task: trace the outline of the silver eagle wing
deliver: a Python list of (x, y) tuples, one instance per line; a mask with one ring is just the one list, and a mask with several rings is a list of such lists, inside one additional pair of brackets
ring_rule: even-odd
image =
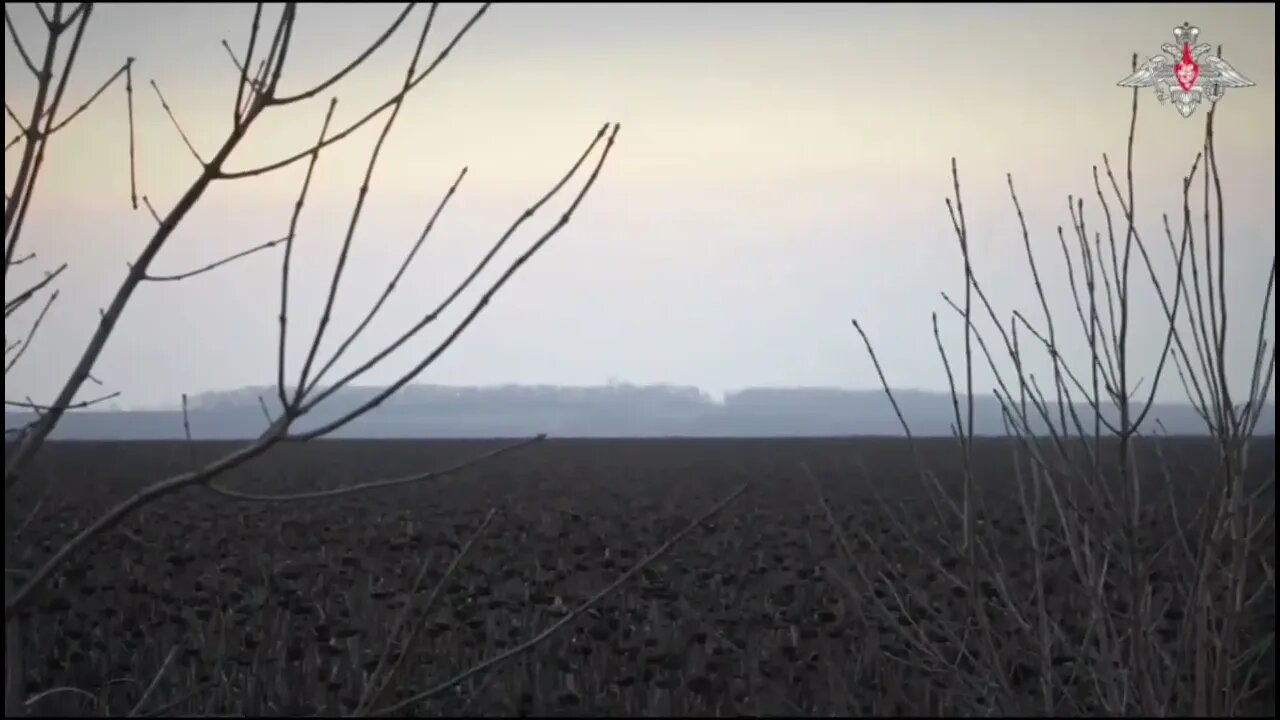
[(1174, 69), (1168, 57), (1161, 56), (1153, 56), (1146, 61), (1129, 75), (1117, 83), (1118, 86), (1135, 88), (1157, 86), (1161, 84), (1168, 84), (1174, 76)]
[(1202, 81), (1207, 84), (1213, 84), (1223, 87), (1235, 88), (1250, 87), (1256, 84), (1239, 73), (1226, 61), (1215, 55), (1207, 55), (1200, 60)]

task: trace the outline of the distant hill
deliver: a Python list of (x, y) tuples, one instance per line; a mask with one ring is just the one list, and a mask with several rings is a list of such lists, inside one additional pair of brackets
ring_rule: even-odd
[[(901, 427), (885, 395), (878, 391), (857, 391), (823, 388), (749, 388), (729, 394), (720, 402), (695, 387), (663, 385), (616, 385), (591, 387), (545, 386), (452, 387), (428, 385), (408, 386), (373, 411), (330, 436), (354, 438), (448, 438), (521, 436), (542, 433), (564, 437), (786, 437), (799, 436), (902, 435)], [(274, 413), (277, 406), (274, 388), (246, 388), (241, 390), (201, 394), (190, 399), (190, 425), (196, 439), (250, 439), (267, 425), (258, 400), (260, 395)], [(184, 435), (180, 411), (176, 410), (86, 411), (68, 413), (54, 432), (54, 439), (108, 440), (179, 439)], [(945, 393), (905, 390), (894, 393), (914, 435), (949, 436), (954, 415), (951, 398)], [(1143, 430), (1154, 431), (1157, 419), (1166, 433), (1178, 435), (1204, 434), (1204, 426), (1188, 404), (1161, 404), (1154, 407)], [(301, 431), (335, 418), (377, 394), (379, 387), (355, 387), (341, 390), (297, 425)], [(975, 433), (983, 435), (1005, 435), (998, 402), (991, 396), (975, 397)], [(1259, 424), (1259, 434), (1274, 435), (1275, 409), (1269, 404)], [(20, 426), (33, 419), (29, 413), (5, 413), (5, 428)], [(1086, 407), (1075, 408), (1081, 418), (1093, 417)]]

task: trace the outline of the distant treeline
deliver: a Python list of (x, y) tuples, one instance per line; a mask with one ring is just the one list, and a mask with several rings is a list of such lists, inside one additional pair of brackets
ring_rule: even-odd
[[(900, 423), (883, 392), (819, 388), (751, 388), (731, 393), (720, 402), (693, 386), (615, 384), (595, 387), (537, 386), (452, 387), (428, 385), (407, 386), (373, 411), (334, 433), (333, 437), (440, 438), (521, 436), (542, 433), (564, 437), (650, 437), (661, 436), (784, 437), (793, 436), (902, 435)], [(267, 426), (259, 396), (274, 415), (278, 407), (274, 388), (247, 388), (235, 391), (206, 393), (189, 399), (191, 434), (198, 439), (236, 439), (253, 437)], [(184, 435), (180, 409), (164, 410), (98, 410), (67, 413), (55, 431), (54, 438), (94, 440), (179, 439)], [(955, 418), (951, 397), (944, 393), (906, 390), (894, 392), (900, 408), (915, 435), (949, 436)], [(1204, 434), (1204, 425), (1188, 404), (1160, 404), (1151, 411), (1143, 430), (1178, 435)], [(340, 416), (378, 394), (379, 387), (343, 389), (298, 423), (301, 431)], [(1000, 406), (993, 396), (978, 396), (975, 401), (975, 433), (983, 435), (1005, 435)], [(1275, 407), (1267, 407), (1258, 426), (1259, 434), (1274, 435)], [(6, 413), (6, 429), (20, 426), (32, 419), (27, 413)], [(1092, 413), (1083, 404), (1075, 410), (1090, 429)]]

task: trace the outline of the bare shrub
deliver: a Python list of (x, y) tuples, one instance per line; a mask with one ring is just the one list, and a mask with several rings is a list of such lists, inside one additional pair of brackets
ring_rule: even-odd
[[(914, 449), (917, 472), (931, 502), (932, 517), (914, 516), (877, 495), (877, 510), (893, 530), (888, 537), (872, 537), (858, 516), (840, 517), (813, 476), (823, 511), (845, 560), (837, 569), (852, 598), (895, 634), (910, 656), (889, 658), (909, 668), (918, 704), (906, 712), (1237, 716), (1274, 696), (1274, 622), (1258, 621), (1274, 601), (1274, 476), (1248, 482), (1248, 450), (1273, 379), (1276, 355), (1268, 321), (1274, 299), (1274, 254), (1257, 317), (1231, 320), (1258, 324), (1245, 397), (1233, 395), (1227, 372), (1227, 313), (1225, 197), (1213, 141), (1216, 105), (1207, 113), (1203, 148), (1183, 181), (1182, 225), (1163, 217), (1164, 242), (1176, 268), (1172, 277), (1161, 277), (1152, 256), (1161, 243), (1146, 241), (1134, 215), (1133, 153), (1138, 104), (1135, 90), (1123, 180), (1105, 155), (1093, 178), (1099, 214), (1087, 221), (1084, 198), (1069, 198), (1070, 230), (1057, 229), (1062, 261), (1066, 263), (1075, 317), (1053, 317), (1012, 177), (1008, 181), (1043, 319), (1015, 310), (1005, 316), (993, 307), (970, 262), (970, 245), (956, 164), (952, 161), (954, 197), (947, 200), (965, 274), (964, 297), (942, 297), (964, 325), (963, 359), (949, 357), (934, 320), (934, 333), (951, 390), (960, 469), (950, 478), (926, 465)], [(974, 362), (990, 367), (1012, 450), (1008, 470), (1016, 479), (1016, 498), (1000, 498), (998, 481), (974, 468)], [(1174, 373), (1212, 438), (1193, 460), (1171, 457), (1150, 416), (1157, 388)], [(1133, 323), (1134, 272), (1148, 280), (1163, 313), (1156, 319), (1164, 341), (1153, 368), (1135, 369), (1128, 344)], [(1088, 343), (1088, 361), (1071, 364), (1059, 351), (1061, 337), (1078, 330)], [(867, 336), (853, 320), (909, 439), (912, 435)], [(1034, 352), (1046, 355), (1054, 371), (1048, 389), (1027, 369)], [(1199, 186), (1204, 207), (1193, 212), (1192, 192)]]
[[(6, 145), (6, 174), (12, 178), (5, 198), (6, 374), (21, 361), (58, 294), (56, 285), (67, 264), (47, 265), (43, 276), (19, 281), (19, 266), (37, 267), (46, 261), (23, 234), (52, 138), (74, 120), (91, 117), (93, 105), (106, 91), (123, 89), (128, 103), (130, 172), (133, 209), (146, 208), (158, 226), (133, 261), (61, 389), (50, 402), (6, 399), (6, 405), (36, 412), (37, 420), (23, 427), (6, 428), (6, 504), (17, 484), (31, 481), (26, 472), (65, 413), (110, 399), (115, 393), (81, 400), (86, 383), (101, 384), (92, 372), (135, 292), (145, 283), (178, 281), (223, 268), (236, 260), (273, 249), (281, 254), (275, 400), (261, 400), (267, 428), (254, 440), (217, 459), (154, 482), (107, 510), (46, 557), (38, 558), (22, 543), (20, 517), (6, 520), (6, 710), (17, 715), (44, 698), (23, 698), (20, 614), (71, 557), (144, 506), (183, 488), (205, 487), (237, 501), (281, 501), (314, 498), (317, 494), (273, 496), (214, 485), (215, 478), (260, 457), (282, 442), (304, 442), (325, 436), (372, 410), (428, 368), (471, 325), (501, 288), (572, 219), (574, 213), (595, 183), (617, 137), (619, 125), (604, 124), (565, 173), (518, 217), (438, 306), (429, 308), (400, 335), (341, 376), (326, 378), (382, 309), (466, 175), (465, 167), (439, 201), (395, 273), (363, 319), (327, 359), (320, 354), (377, 164), (405, 101), (436, 69), (489, 9), (484, 5), (433, 54), (426, 49), (438, 5), (425, 12), (400, 88), (346, 127), (333, 127), (335, 96), (315, 128), (317, 140), (298, 152), (255, 167), (235, 167), (236, 152), (263, 116), (323, 95), (385, 47), (391, 37), (407, 27), (416, 4), (410, 2), (378, 38), (325, 80), (308, 88), (286, 90), (282, 78), (294, 43), (298, 4), (286, 3), (273, 23), (262, 3), (257, 4), (243, 49), (222, 42), (240, 78), (226, 134), (213, 151), (197, 149), (156, 83), (149, 83), (163, 109), (201, 170), (169, 211), (157, 210), (134, 180), (134, 58), (126, 59), (92, 95), (70, 112), (66, 89), (95, 6), (56, 3), (50, 11), (36, 4), (46, 43), (39, 54), (19, 32), (7, 5), (5, 15), (9, 41), (35, 79), (36, 91), (24, 115), (5, 93), (7, 118), (19, 130)], [(372, 122), (382, 125), (343, 228), (342, 240), (318, 325), (300, 362), (287, 358), (286, 347), (290, 330), (290, 281), (298, 224), (323, 152)], [(302, 162), (307, 169), (284, 236), (189, 271), (161, 276), (152, 271), (152, 263), (212, 184), (268, 174)], [(297, 422), (380, 364), (438, 319), (472, 286), (517, 233), (561, 195), (569, 196), (562, 208), (496, 276), (437, 345), (388, 386), (333, 419), (304, 431)], [(539, 441), (542, 436), (503, 447), (441, 471), (368, 482), (320, 494), (325, 497), (416, 481), (462, 470), (482, 460)], [(360, 714), (383, 711), (379, 701), (398, 669), (389, 645), (355, 710)], [(22, 332), (10, 332), (24, 309), (40, 308)], [(402, 643), (409, 642), (420, 625), (401, 618)], [(133, 710), (141, 711), (156, 689), (153, 679)], [(163, 675), (173, 656), (172, 650), (156, 675)], [(418, 700), (443, 691), (439, 687), (418, 695)], [(66, 693), (93, 696), (80, 689), (66, 688)], [(492, 518), (491, 514), (475, 533), (482, 534)], [(530, 647), (556, 627), (530, 640)]]

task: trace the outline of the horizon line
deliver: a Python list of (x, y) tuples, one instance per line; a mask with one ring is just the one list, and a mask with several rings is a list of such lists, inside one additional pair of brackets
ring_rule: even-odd
[[(604, 383), (583, 384), (527, 383), (512, 382), (481, 384), (409, 383), (388, 398), (392, 401), (405, 390), (411, 388), (437, 388), (462, 390), (527, 389), (588, 390), (663, 388), (694, 390), (715, 404), (723, 404), (729, 395), (749, 391), (821, 391), (837, 393), (887, 395), (884, 387), (871, 388), (828, 385), (748, 385), (724, 390), (718, 393), (710, 391), (699, 385), (668, 382), (643, 383), (611, 380)], [(181, 401), (159, 404), (124, 405), (117, 399), (77, 410), (76, 413), (109, 412), (156, 412), (181, 410)], [(276, 385), (250, 385), (227, 389), (207, 390), (184, 394), (189, 400), (203, 396), (257, 391), (274, 393)], [(896, 396), (902, 394), (921, 394), (960, 398), (966, 398), (965, 392), (904, 386), (888, 388)], [(1153, 405), (1169, 405), (1192, 406), (1191, 399), (1183, 397), (1176, 399), (1155, 399)], [(389, 384), (351, 384), (344, 387), (348, 390), (382, 390)], [(999, 399), (995, 392), (976, 393), (972, 396), (978, 400), (986, 398)], [(1088, 404), (1088, 398), (1069, 400), (1068, 405)], [(1268, 405), (1275, 405), (1275, 398), (1269, 398), (1264, 401)], [(1050, 406), (1058, 404), (1055, 400), (1046, 400)], [(6, 410), (6, 414), (23, 412)], [(316, 386), (321, 389), (329, 386)], [(202, 408), (190, 408), (194, 411)]]

